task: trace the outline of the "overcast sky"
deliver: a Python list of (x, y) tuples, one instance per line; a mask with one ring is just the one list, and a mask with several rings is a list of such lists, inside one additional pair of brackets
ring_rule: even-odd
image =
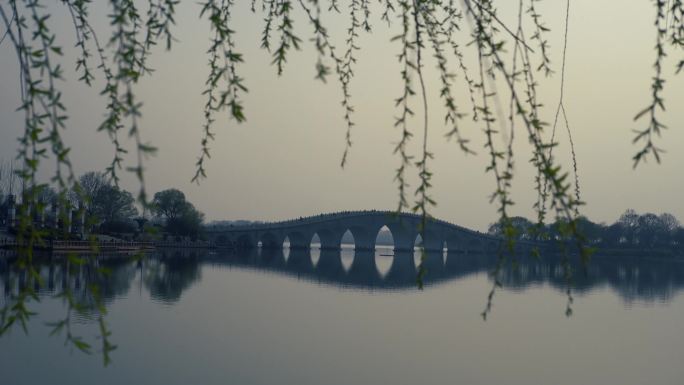
[[(141, 81), (136, 90), (143, 103), (142, 135), (160, 149), (158, 155), (147, 162), (147, 188), (151, 193), (176, 186), (210, 219), (275, 220), (341, 210), (396, 208), (398, 192), (392, 177), (400, 159), (391, 153), (400, 133), (394, 126), (394, 99), (401, 93), (397, 43), (389, 40), (398, 32), (396, 23), (390, 28), (373, 17), (373, 34), (362, 34), (351, 94), (356, 111), (351, 151), (346, 169), (338, 167), (344, 147), (345, 126), (340, 105), (341, 91), (333, 76), (326, 85), (314, 80), (315, 54), (308, 39), (312, 28), (297, 11), (296, 31), (306, 41), (302, 51), (290, 54), (284, 76), (278, 77), (268, 52), (259, 49), (262, 16), (249, 13), (247, 1), (241, 1), (234, 14), (237, 45), (247, 62), (238, 69), (250, 92), (244, 96), (247, 122), (239, 125), (222, 114), (216, 124), (217, 137), (208, 167), (209, 179), (197, 185), (190, 182), (200, 147), (204, 82), (208, 72), (206, 52), (210, 35), (206, 20), (199, 20), (199, 4), (185, 0), (179, 7), (174, 33), (179, 41), (171, 52), (156, 49), (150, 63), (157, 72)], [(655, 41), (654, 8), (651, 1), (601, 0), (572, 0), (568, 49), (565, 101), (577, 151), (583, 199), (588, 203), (581, 211), (593, 220), (612, 222), (628, 207), (641, 212), (671, 212), (684, 221), (682, 200), (684, 154), (684, 76), (669, 76), (665, 93), (668, 110), (662, 119), (669, 127), (660, 143), (668, 151), (661, 166), (652, 161), (633, 171), (631, 159), (637, 148), (631, 144), (632, 130), (644, 127), (644, 122), (633, 122), (632, 117), (648, 103)], [(481, 230), (496, 219), (496, 207), (488, 202), (495, 185), (491, 174), (484, 174), (487, 162), (481, 125), (466, 118), (461, 125), (479, 155), (464, 156), (455, 143), (446, 141), (434, 61), (426, 62), (431, 123), (429, 145), (435, 155), (433, 196), (439, 204), (431, 211), (436, 217)], [(105, 135), (95, 131), (104, 114), (101, 75), (92, 89), (74, 81), (73, 35), (65, 9), (56, 7), (50, 20), (67, 52), (63, 62), (68, 80), (62, 85), (70, 118), (66, 137), (77, 173), (104, 169), (111, 160), (112, 148)], [(15, 111), (19, 103), (18, 73), (13, 49), (7, 41), (0, 46), (0, 158), (9, 159), (15, 155), (23, 117)], [(523, 131), (518, 131), (515, 146), (517, 155), (512, 214), (532, 217), (536, 194), (533, 189), (534, 173), (529, 164), (530, 150)], [(548, 36), (553, 67), (560, 70), (565, 1), (545, 0), (539, 7), (552, 32)], [(543, 120), (552, 121), (558, 97), (560, 75), (544, 79), (540, 73)], [(101, 3), (92, 7), (93, 19), (102, 37), (107, 35), (106, 7)], [(342, 38), (347, 17), (326, 17), (332, 33)], [(457, 82), (458, 103), (465, 112), (471, 108), (461, 82)], [(568, 147), (562, 144), (557, 154), (569, 171)], [(665, 72), (670, 75), (681, 52), (672, 52)], [(511, 3), (501, 10), (502, 18), (509, 19), (516, 12)], [(122, 185), (135, 192), (136, 180), (126, 175)], [(413, 154), (419, 155), (420, 134), (409, 147)], [(411, 123), (416, 133), (420, 130), (420, 119)], [(46, 177), (52, 171), (48, 166), (41, 174)], [(411, 170), (413, 188), (416, 171)], [(413, 109), (420, 111), (417, 98)], [(568, 141), (563, 130), (560, 140)]]

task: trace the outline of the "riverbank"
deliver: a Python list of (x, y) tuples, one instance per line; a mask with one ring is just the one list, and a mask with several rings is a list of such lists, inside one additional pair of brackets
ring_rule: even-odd
[[(103, 237), (90, 240), (44, 240), (39, 244), (34, 246), (35, 250), (56, 252), (61, 253), (120, 252), (125, 253), (132, 252), (149, 251), (159, 249), (207, 249), (211, 247), (211, 243), (204, 241), (127, 241), (109, 237)], [(9, 250), (16, 250), (21, 246), (14, 237), (5, 233), (0, 233), (0, 249)]]

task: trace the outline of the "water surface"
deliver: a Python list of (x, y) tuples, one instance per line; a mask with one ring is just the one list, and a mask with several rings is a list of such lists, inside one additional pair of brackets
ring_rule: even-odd
[[(485, 323), (480, 316), (493, 283), (489, 274), (497, 258), (479, 254), (430, 254), (426, 261), (425, 290), (416, 290), (415, 279), (419, 256), (379, 249), (372, 254), (345, 249), (341, 252), (259, 250), (249, 253), (166, 252), (154, 255), (141, 262), (112, 258), (99, 261), (113, 271), (101, 284), (109, 313), (107, 319), (118, 347), (112, 354), (113, 363), (104, 369), (99, 354), (88, 356), (65, 346), (63, 336), (50, 337), (45, 322), (64, 316), (65, 307), (50, 295), (68, 287), (81, 294), (90, 282), (87, 269), (72, 277), (64, 274), (64, 263), (55, 257), (41, 267), (46, 283), (41, 289), (41, 302), (31, 307), (40, 314), (30, 322), (28, 336), (18, 328), (0, 340), (0, 383), (11, 385), (55, 383), (72, 384), (446, 384), (680, 384), (683, 375), (684, 337), (680, 327), (684, 322), (684, 262), (679, 260), (596, 257), (585, 271), (577, 270), (573, 282), (573, 316), (565, 317), (567, 281), (558, 258), (521, 259), (515, 268), (507, 267), (502, 276), (503, 287), (495, 294), (493, 311)], [(97, 326), (85, 315), (74, 319), (74, 331), (97, 345)], [(4, 264), (0, 280), (4, 302), (22, 284)]]

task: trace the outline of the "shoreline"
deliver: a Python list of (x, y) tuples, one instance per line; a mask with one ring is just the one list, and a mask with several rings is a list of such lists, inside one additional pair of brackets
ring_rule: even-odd
[[(71, 252), (78, 253), (101, 252), (119, 252), (124, 253), (128, 252), (151, 251), (159, 249), (209, 249), (213, 247), (207, 242), (202, 241), (188, 242), (146, 241), (89, 241), (67, 240), (48, 240), (43, 242), (38, 246), (34, 246), (33, 250), (40, 251), (45, 251), (57, 253), (66, 253)], [(0, 249), (14, 251), (16, 251), (22, 246), (13, 239), (6, 239), (0, 239)]]

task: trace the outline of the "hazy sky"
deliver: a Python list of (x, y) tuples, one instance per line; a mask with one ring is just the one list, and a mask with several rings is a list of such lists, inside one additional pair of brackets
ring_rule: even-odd
[[(325, 85), (313, 79), (315, 56), (308, 38), (312, 29), (298, 10), (295, 30), (306, 41), (302, 51), (290, 54), (284, 76), (278, 77), (268, 52), (259, 49), (262, 16), (248, 12), (249, 1), (240, 1), (234, 15), (237, 45), (247, 62), (238, 68), (250, 91), (244, 98), (248, 122), (238, 125), (222, 113), (216, 123), (217, 138), (208, 167), (209, 179), (196, 186), (190, 182), (200, 147), (204, 82), (208, 72), (206, 52), (210, 36), (206, 20), (199, 20), (199, 4), (185, 0), (179, 7), (174, 32), (179, 41), (170, 53), (157, 48), (150, 62), (156, 73), (140, 82), (136, 92), (144, 103), (143, 136), (159, 148), (159, 154), (147, 162), (147, 189), (152, 192), (171, 187), (179, 188), (210, 219), (274, 220), (340, 210), (396, 208), (398, 192), (392, 177), (400, 159), (391, 153), (400, 133), (394, 126), (394, 99), (401, 94), (397, 43), (389, 40), (398, 33), (396, 22), (390, 28), (373, 16), (374, 33), (361, 35), (356, 75), (351, 86), (356, 122), (348, 165), (343, 171), (339, 165), (344, 146), (345, 126), (340, 105), (341, 91), (333, 75)], [(627, 208), (658, 213), (668, 210), (684, 221), (682, 166), (684, 162), (684, 75), (668, 77), (665, 94), (668, 110), (662, 119), (670, 127), (660, 143), (668, 151), (661, 166), (652, 161), (633, 171), (631, 157), (638, 149), (631, 144), (633, 129), (644, 127), (644, 122), (633, 123), (632, 117), (648, 103), (655, 41), (654, 8), (651, 1), (601, 0), (572, 0), (568, 49), (565, 101), (577, 151), (583, 198), (588, 203), (581, 211), (594, 220), (612, 222)], [(464, 156), (454, 142), (446, 142), (434, 60), (426, 61), (431, 124), (429, 145), (436, 156), (431, 165), (434, 175), (433, 195), (439, 205), (431, 211), (435, 216), (481, 230), (496, 219), (496, 213), (488, 198), (494, 187), (493, 175), (484, 173), (487, 162), (481, 125), (464, 118), (462, 128), (479, 155)], [(111, 160), (112, 148), (105, 134), (95, 132), (104, 114), (101, 75), (92, 89), (74, 81), (73, 34), (65, 8), (56, 7), (51, 20), (67, 53), (63, 61), (68, 81), (62, 86), (70, 117), (66, 140), (73, 148), (72, 157), (77, 173), (104, 169)], [(18, 73), (13, 49), (7, 41), (0, 46), (0, 159), (15, 156), (22, 116), (14, 110), (19, 104)], [(520, 129), (516, 135), (515, 215), (533, 216), (532, 205), (536, 198), (526, 134)], [(565, 1), (545, 0), (539, 7), (552, 32), (548, 35), (554, 68), (560, 70)], [(560, 75), (545, 79), (540, 73), (544, 120), (552, 121), (558, 96)], [(108, 30), (104, 1), (92, 7), (96, 27), (104, 37)], [(347, 17), (326, 17), (332, 34), (343, 38)], [(459, 77), (456, 91), (462, 111), (471, 109)], [(507, 21), (517, 12), (512, 1), (502, 2), (501, 17)], [(570, 167), (567, 146), (561, 146), (557, 152), (566, 169)], [(672, 75), (675, 61), (682, 52), (672, 52), (665, 71)], [(136, 181), (127, 174), (123, 186), (135, 192)], [(409, 145), (413, 154), (419, 155), (420, 135)], [(421, 120), (416, 118), (411, 124), (418, 135)], [(411, 170), (412, 187), (416, 186), (415, 170)], [(413, 100), (415, 111), (420, 111), (418, 99)], [(559, 139), (568, 141), (563, 129)], [(41, 173), (47, 177), (49, 166)]]

